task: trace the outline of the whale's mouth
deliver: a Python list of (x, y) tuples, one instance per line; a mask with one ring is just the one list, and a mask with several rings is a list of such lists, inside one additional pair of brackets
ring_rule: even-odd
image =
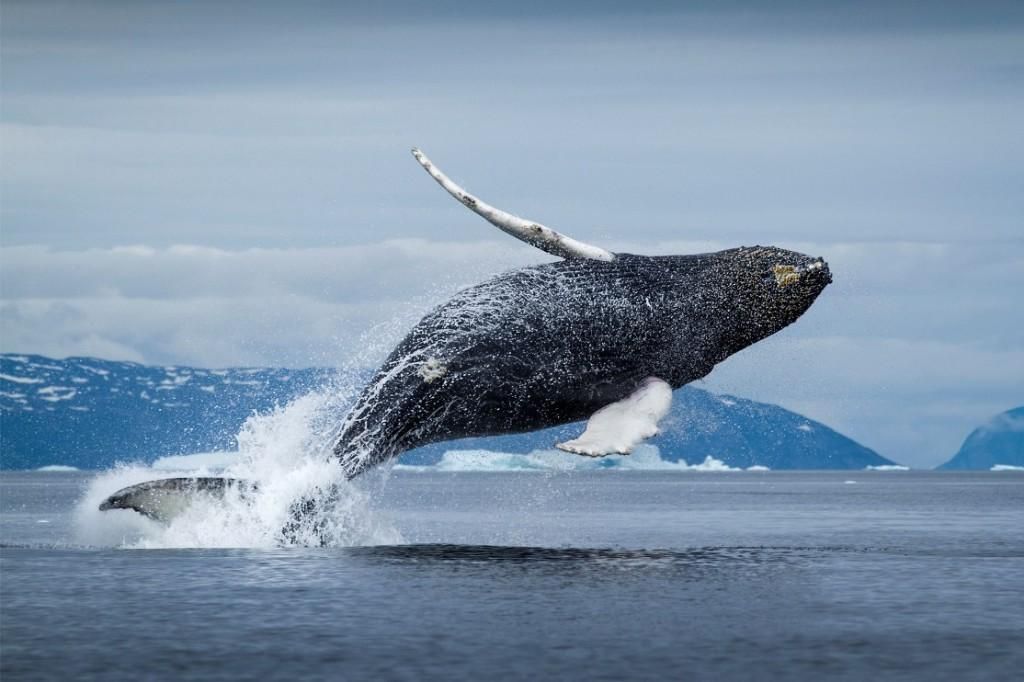
[(832, 282), (832, 276), (828, 264), (821, 258), (819, 258), (797, 270), (801, 278), (809, 281), (816, 282), (824, 286)]

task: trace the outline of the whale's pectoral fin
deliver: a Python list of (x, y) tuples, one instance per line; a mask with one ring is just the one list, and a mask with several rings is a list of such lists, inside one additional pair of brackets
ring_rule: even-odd
[(189, 477), (160, 479), (141, 483), (124, 488), (116, 492), (103, 501), (99, 507), (100, 510), (129, 509), (160, 522), (167, 523), (186, 509), (196, 500), (203, 498), (218, 500), (230, 494), (244, 496), (255, 491), (255, 484), (245, 480), (213, 477)]
[(603, 261), (614, 261), (616, 255), (602, 248), (573, 239), (535, 221), (524, 219), (490, 205), (462, 188), (441, 171), (418, 149), (413, 148), (412, 153), (421, 166), (450, 194), (461, 203), (501, 230), (554, 256), (569, 259), (591, 259)]
[(643, 381), (635, 391), (624, 399), (601, 408), (588, 421), (584, 432), (579, 438), (555, 445), (560, 449), (582, 455), (597, 457), (613, 454), (627, 454), (644, 440), (659, 433), (658, 423), (667, 413), (671, 405), (672, 391), (668, 383), (656, 377), (649, 377)]

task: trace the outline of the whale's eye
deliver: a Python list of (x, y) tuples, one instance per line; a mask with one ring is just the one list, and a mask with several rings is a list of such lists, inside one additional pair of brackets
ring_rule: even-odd
[(799, 281), (799, 275), (795, 266), (778, 264), (771, 268), (776, 282), (779, 287), (785, 287)]

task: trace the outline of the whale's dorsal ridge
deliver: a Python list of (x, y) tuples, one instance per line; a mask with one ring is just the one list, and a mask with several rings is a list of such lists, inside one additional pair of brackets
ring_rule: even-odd
[(602, 248), (573, 239), (537, 222), (524, 219), (492, 206), (466, 191), (452, 180), (439, 169), (417, 148), (412, 148), (412, 154), (420, 164), (444, 189), (461, 203), (503, 231), (550, 254), (567, 259), (588, 259), (606, 261), (614, 261), (616, 255)]

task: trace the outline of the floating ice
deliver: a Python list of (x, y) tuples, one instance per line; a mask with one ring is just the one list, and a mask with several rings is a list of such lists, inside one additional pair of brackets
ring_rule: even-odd
[[(415, 471), (485, 472), (615, 470), (690, 471), (741, 471), (742, 469), (728, 466), (724, 462), (709, 455), (699, 464), (690, 465), (684, 461), (673, 462), (661, 458), (659, 449), (654, 445), (639, 445), (631, 455), (611, 455), (606, 457), (594, 458), (571, 455), (559, 450), (539, 450), (526, 454), (503, 453), (484, 450), (454, 450), (446, 452), (438, 464), (430, 466), (397, 465), (394, 470)], [(767, 470), (766, 467), (752, 467), (751, 470)]]

